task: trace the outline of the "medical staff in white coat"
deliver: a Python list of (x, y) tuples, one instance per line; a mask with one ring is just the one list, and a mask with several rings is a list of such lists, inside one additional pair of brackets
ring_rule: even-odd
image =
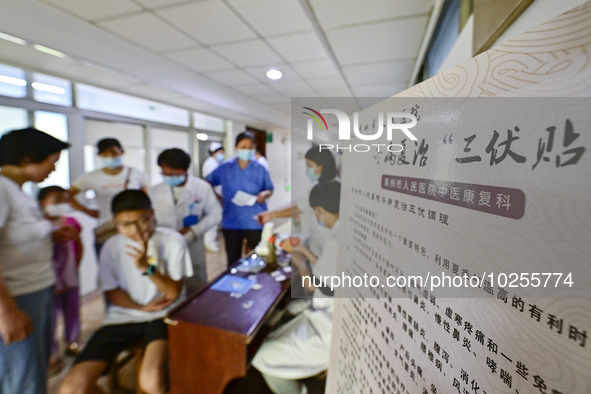
[[(220, 163), (224, 162), (225, 152), (223, 146), (220, 142), (215, 141), (210, 143), (209, 148), (209, 152), (210, 156), (203, 162), (202, 169), (202, 177), (206, 177), (218, 167)], [(221, 191), (221, 187), (219, 190)]]
[[(301, 233), (307, 235), (307, 245), (311, 252), (316, 255), (321, 255), (328, 234), (328, 230), (317, 223), (314, 213), (309, 204), (309, 197), (310, 191), (316, 184), (333, 181), (337, 176), (337, 171), (335, 158), (329, 150), (320, 150), (318, 145), (314, 145), (305, 153), (306, 169), (306, 175), (312, 183), (308, 190), (293, 206), (279, 210), (262, 212), (257, 216), (257, 220), (262, 224), (274, 219), (293, 217), (299, 216)], [(293, 188), (294, 192), (300, 187), (297, 183)], [(301, 190), (305, 187), (302, 185)]]
[[(302, 379), (313, 377), (328, 370), (334, 305), (333, 294), (326, 288), (314, 288), (312, 280), (304, 282), (313, 293), (312, 303), (309, 307), (292, 319), (271, 333), (254, 357), (252, 365), (261, 372), (267, 384), (274, 393), (289, 394), (302, 393), (303, 385)], [(328, 228), (329, 232), (322, 254), (318, 257), (305, 247), (292, 247), (292, 259), (302, 276), (323, 276), (336, 274), (338, 243), (340, 183), (336, 181), (317, 184), (310, 193), (309, 202), (313, 209), (319, 224)], [(310, 273), (306, 259), (312, 267)]]
[[(206, 177), (216, 169), (224, 160), (225, 154), (223, 146), (220, 142), (215, 141), (210, 143), (209, 148), (209, 152), (210, 156), (203, 162), (202, 169), (202, 178)], [(204, 236), (204, 241), (206, 249), (211, 252), (219, 252), (219, 244), (217, 243), (218, 229), (214, 228), (206, 232)], [(222, 187), (218, 185), (213, 189), (221, 201)]]
[(191, 160), (189, 155), (181, 149), (172, 148), (164, 151), (159, 155), (157, 162), (161, 169), (164, 182), (154, 186), (150, 194), (154, 205), (158, 225), (179, 231), (184, 237), (188, 245), (193, 267), (194, 275), (185, 280), (188, 294), (197, 290), (207, 283), (204, 238), (204, 234), (209, 230), (217, 227), (221, 221), (222, 215), (222, 209), (209, 183), (201, 179), (187, 175)]

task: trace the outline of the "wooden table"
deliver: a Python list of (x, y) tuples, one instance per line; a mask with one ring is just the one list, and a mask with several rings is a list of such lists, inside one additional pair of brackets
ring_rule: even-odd
[[(238, 272), (232, 267), (198, 292), (191, 296), (170, 312), (165, 320), (168, 324), (169, 340), (169, 367), (170, 393), (205, 393), (210, 394), (221, 393), (226, 385), (235, 378), (244, 377), (254, 354), (272, 327), (267, 323), (273, 312), (289, 298), (290, 274), (285, 272), (286, 279), (279, 283), (269, 274), (281, 268), (275, 264), (266, 266), (265, 270), (255, 275), (257, 282), (263, 286), (260, 290), (251, 289), (239, 298), (232, 297), (229, 293), (210, 288), (226, 274), (246, 277), (253, 274)], [(244, 308), (252, 303), (251, 308)]]

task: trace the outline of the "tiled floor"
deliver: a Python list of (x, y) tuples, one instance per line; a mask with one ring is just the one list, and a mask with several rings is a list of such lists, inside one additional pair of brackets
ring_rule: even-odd
[[(81, 342), (84, 343), (101, 324), (103, 319), (104, 309), (102, 294), (97, 292), (83, 297), (81, 308)], [(213, 279), (226, 269), (226, 254), (223, 245), (223, 238), (220, 241), (220, 251), (216, 253), (206, 252), (206, 259), (208, 279)], [(65, 358), (66, 365), (60, 373), (49, 378), (48, 383), (48, 394), (54, 394), (58, 393), (59, 386), (65, 376), (73, 361), (73, 358)], [(132, 387), (135, 379), (135, 372), (133, 366), (133, 361), (121, 372), (121, 381), (127, 386)], [(107, 377), (102, 377), (99, 381), (98, 385), (106, 391)], [(61, 332), (61, 325), (58, 321), (58, 332)]]

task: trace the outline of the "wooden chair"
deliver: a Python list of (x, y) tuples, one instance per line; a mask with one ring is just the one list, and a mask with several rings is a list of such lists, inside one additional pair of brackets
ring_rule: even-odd
[[(119, 354), (117, 358), (110, 367), (108, 373), (108, 389), (110, 394), (141, 394), (142, 392), (139, 386), (138, 380), (139, 376), (139, 372), (144, 350), (144, 347), (139, 343), (131, 346)], [(120, 372), (124, 367), (135, 360), (135, 388), (131, 388), (125, 385), (120, 382)]]

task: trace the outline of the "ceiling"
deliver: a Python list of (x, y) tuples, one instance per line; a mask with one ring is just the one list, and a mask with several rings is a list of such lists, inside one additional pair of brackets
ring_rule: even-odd
[[(35, 51), (30, 45), (23, 46), (0, 39), (0, 61), (143, 97), (266, 128), (289, 128), (290, 97), (388, 97), (408, 87), (437, 0), (84, 0), (1, 0), (0, 31), (66, 53), (65, 59)], [(284, 73), (281, 80), (271, 81), (264, 74), (272, 67)]]

